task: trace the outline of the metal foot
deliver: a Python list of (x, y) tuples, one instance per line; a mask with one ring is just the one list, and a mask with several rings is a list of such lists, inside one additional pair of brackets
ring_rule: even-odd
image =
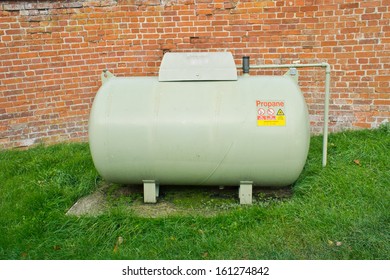
[(252, 188), (253, 182), (251, 181), (241, 181), (240, 184), (239, 190), (239, 194), (240, 204), (252, 204)]
[(156, 199), (159, 195), (159, 185), (153, 180), (143, 180), (144, 196), (144, 203), (156, 203), (157, 201), (157, 199)]

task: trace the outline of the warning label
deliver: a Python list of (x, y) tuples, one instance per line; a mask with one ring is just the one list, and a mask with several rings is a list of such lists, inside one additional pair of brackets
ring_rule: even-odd
[(282, 109), (279, 109), (277, 113), (277, 116), (284, 116), (284, 113)]
[(286, 124), (285, 107), (285, 103), (286, 102), (282, 101), (257, 100), (256, 99), (257, 117), (257, 126), (285, 126)]

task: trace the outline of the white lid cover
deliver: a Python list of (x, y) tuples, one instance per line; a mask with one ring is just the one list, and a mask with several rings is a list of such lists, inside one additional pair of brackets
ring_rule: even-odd
[(230, 52), (194, 52), (172, 53), (168, 52), (164, 56), (160, 66), (159, 75), (159, 81), (216, 81), (237, 80), (237, 71), (233, 56)]

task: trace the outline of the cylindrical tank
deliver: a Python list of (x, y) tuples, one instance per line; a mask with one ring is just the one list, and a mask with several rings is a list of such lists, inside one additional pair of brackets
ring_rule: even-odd
[(213, 185), (238, 186), (241, 181), (252, 181), (254, 186), (286, 186), (292, 184), (299, 176), (304, 166), (308, 152), (310, 138), (308, 112), (302, 93), (292, 78), (288, 76), (241, 76), (237, 81), (211, 81), (159, 82), (156, 77), (111, 78), (101, 86), (94, 100), (89, 123), (89, 141), (94, 164), (103, 178), (112, 182), (128, 184), (142, 184), (143, 180), (154, 180), (161, 185)]

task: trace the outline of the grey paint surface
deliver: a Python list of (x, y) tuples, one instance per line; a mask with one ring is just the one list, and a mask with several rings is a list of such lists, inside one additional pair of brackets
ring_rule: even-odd
[[(157, 77), (110, 78), (99, 90), (93, 104), (89, 125), (90, 148), (95, 165), (102, 177), (111, 182), (131, 184), (142, 184), (142, 180), (156, 180), (159, 184), (180, 185), (227, 185), (238, 186), (241, 181), (253, 181), (254, 186), (286, 186), (292, 184), (300, 175), (307, 157), (310, 139), (308, 113), (303, 97), (297, 85), (290, 77), (278, 76), (249, 76), (240, 78), (236, 81), (211, 81), (159, 82)], [(258, 126), (256, 100), (269, 101), (284, 101), (286, 126)]]
[(168, 52), (164, 56), (159, 69), (159, 82), (168, 81), (218, 81), (237, 80), (237, 71), (233, 56), (230, 52), (213, 52), (207, 53), (207, 52), (173, 53)]

